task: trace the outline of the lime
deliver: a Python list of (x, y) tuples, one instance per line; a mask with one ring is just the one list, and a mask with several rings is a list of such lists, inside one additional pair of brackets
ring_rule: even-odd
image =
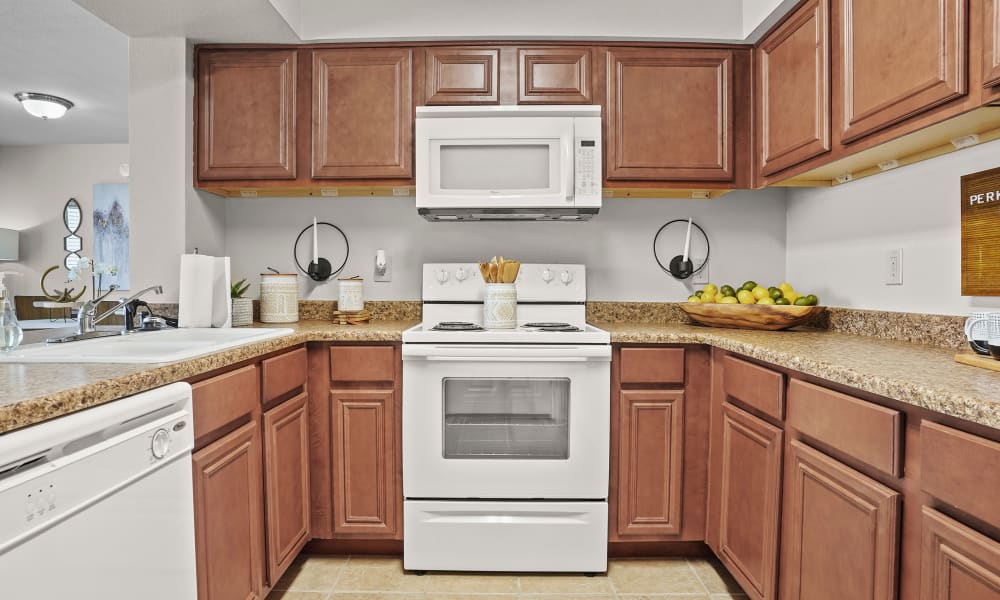
[(775, 304), (778, 305), (789, 305), (791, 304), (789, 300), (783, 297), (775, 299)]
[(800, 296), (799, 298), (795, 299), (794, 304), (794, 305), (799, 306), (808, 306), (809, 304), (808, 298), (805, 296)]
[(699, 297), (699, 298), (703, 295), (704, 291), (705, 290), (698, 290), (692, 295)]
[(807, 302), (808, 300), (808, 305), (813, 306), (819, 305), (818, 304), (818, 298), (815, 294), (810, 294), (806, 296)]
[(776, 300), (783, 297), (783, 292), (779, 288), (773, 287), (769, 289), (769, 295), (772, 299)]
[(747, 280), (749, 281), (744, 282), (740, 289), (750, 291), (754, 288), (758, 286), (756, 282), (752, 280)]
[(736, 296), (736, 290), (732, 286), (728, 285), (723, 285), (720, 290), (721, 296)]

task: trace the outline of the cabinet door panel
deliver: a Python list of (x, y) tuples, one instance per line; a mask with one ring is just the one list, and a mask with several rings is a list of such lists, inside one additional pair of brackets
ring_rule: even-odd
[(198, 56), (198, 116), (197, 129), (198, 178), (208, 180), (233, 179), (292, 179), (296, 177), (295, 152), (296, 86), (296, 50), (240, 50), (236, 51), (201, 51)]
[(426, 50), (425, 58), (426, 80), (426, 105), (471, 104), (499, 104), (498, 80), (500, 50), (496, 48), (453, 48), (431, 48)]
[(842, 141), (849, 142), (965, 94), (967, 90), (966, 26), (968, 6), (966, 0), (839, 0), (841, 10), (841, 23), (839, 39), (842, 82), (843, 121), (841, 125)]
[(196, 549), (198, 593), (199, 600), (255, 600), (262, 597), (264, 559), (261, 453), (259, 422), (254, 420), (193, 455)]
[(592, 104), (591, 61), (591, 48), (556, 47), (544, 48), (518, 48), (518, 104)]
[(397, 402), (393, 391), (366, 390), (348, 391), (331, 391), (332, 444), (334, 479), (334, 536), (362, 534), (366, 537), (397, 537), (399, 532), (397, 517), (401, 501), (401, 485), (396, 456), (397, 451), (396, 432), (398, 427)]
[(276, 583), (310, 538), (310, 509), (308, 396), (303, 393), (283, 403), (263, 415), (266, 495), (267, 539), (269, 579), (272, 585)]
[(984, 75), (984, 87), (1000, 86), (1000, 0), (985, 0), (984, 5), (984, 59), (983, 63)]
[(619, 471), (617, 530), (618, 536), (650, 536), (677, 535), (681, 530), (684, 421), (684, 391), (670, 391), (622, 390), (619, 399), (619, 418), (620, 436), (618, 460)]
[(830, 150), (829, 127), (829, 40), (827, 0), (813, 0), (800, 8), (793, 17), (765, 39), (757, 50), (759, 103), (758, 108), (758, 124), (761, 140), (761, 168), (764, 175), (771, 174)]
[(724, 404), (722, 411), (722, 446), (719, 529), (719, 551), (720, 557), (751, 597), (757, 600), (770, 600), (775, 598), (779, 525), (782, 443), (783, 431), (729, 404)]
[(921, 600), (1000, 600), (1000, 544), (993, 540), (927, 507), (923, 507), (922, 536)]
[(733, 179), (733, 52), (727, 50), (659, 49), (616, 49), (608, 50), (607, 151), (607, 180), (680, 180), (728, 181)]
[(373, 49), (337, 49), (313, 51), (313, 143), (312, 174), (313, 178), (408, 178), (412, 176), (413, 117), (411, 87), (412, 50), (404, 48), (377, 48)]
[(794, 439), (790, 442), (786, 504), (782, 515), (785, 532), (781, 552), (781, 600), (894, 600), (897, 594), (900, 494), (828, 457)]

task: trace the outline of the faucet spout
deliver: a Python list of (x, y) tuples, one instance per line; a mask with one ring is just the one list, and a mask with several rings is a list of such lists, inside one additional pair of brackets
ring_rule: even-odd
[(104, 296), (99, 299), (85, 302), (79, 310), (78, 323), (78, 334), (83, 334), (95, 331), (96, 324), (108, 317), (125, 305), (149, 292), (157, 294), (162, 294), (162, 286), (158, 285), (154, 285), (139, 291), (127, 298), (119, 300), (112, 308), (98, 315), (96, 313), (98, 303)]

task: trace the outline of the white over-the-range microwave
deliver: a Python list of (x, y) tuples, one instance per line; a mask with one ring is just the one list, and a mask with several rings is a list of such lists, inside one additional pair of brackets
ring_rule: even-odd
[(491, 220), (588, 220), (600, 210), (602, 198), (601, 106), (565, 105), (558, 106), (418, 107), (416, 111), (416, 204), (419, 214), (432, 221)]

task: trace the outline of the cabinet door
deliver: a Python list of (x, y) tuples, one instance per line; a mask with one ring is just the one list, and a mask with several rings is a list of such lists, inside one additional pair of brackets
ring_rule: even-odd
[(411, 91), (412, 50), (404, 48), (370, 48), (366, 49), (329, 49), (313, 51), (313, 133), (312, 178), (410, 178), (412, 173), (413, 117)]
[(398, 513), (401, 503), (401, 475), (397, 461), (398, 402), (393, 390), (338, 390), (331, 392), (332, 446), (334, 501), (334, 537), (363, 534), (359, 537), (397, 538), (402, 529), (398, 527)]
[(790, 443), (785, 506), (782, 516), (784, 533), (781, 554), (781, 600), (894, 600), (897, 594), (900, 494), (830, 458), (794, 439)]
[(310, 538), (310, 509), (308, 410), (308, 396), (304, 393), (286, 401), (263, 415), (265, 495), (266, 513), (268, 580), (274, 585)]
[(829, 127), (829, 44), (827, 0), (812, 0), (797, 10), (793, 16), (763, 41), (757, 50), (758, 127), (760, 138), (761, 174), (769, 175), (830, 150)]
[(921, 600), (1000, 600), (1000, 544), (993, 540), (927, 507), (923, 507), (922, 522), (922, 537)]
[(967, 68), (966, 34), (968, 3), (964, 0), (837, 0), (840, 9), (839, 56), (841, 74), (838, 93), (842, 108), (841, 138), (843, 142), (849, 142), (965, 94), (967, 90), (966, 72)]
[(199, 600), (253, 600), (262, 598), (264, 559), (261, 453), (259, 422), (254, 420), (193, 455), (195, 526), (198, 593)]
[(607, 100), (607, 180), (728, 181), (733, 179), (733, 52), (728, 50), (678, 49), (647, 48), (641, 49), (614, 48), (608, 51)]
[(984, 37), (983, 51), (984, 87), (1000, 86), (1000, 0), (984, 0)]
[(681, 529), (684, 420), (684, 391), (622, 390), (619, 396), (618, 498), (617, 536), (670, 536), (679, 534)]
[(586, 47), (538, 47), (538, 48), (518, 48), (518, 104), (591, 104), (593, 99), (591, 77), (591, 49)]
[(756, 600), (773, 600), (776, 595), (776, 574), (777, 570), (783, 431), (729, 404), (722, 406), (722, 434), (720, 479), (719, 492), (722, 501), (712, 504), (719, 506), (719, 556), (733, 574), (738, 578), (749, 595)]
[(296, 177), (295, 150), (296, 90), (296, 50), (224, 50), (220, 51), (200, 51), (198, 55), (197, 126), (197, 159), (198, 178), (206, 180), (239, 179), (292, 179)]
[(427, 48), (425, 55), (426, 87), (426, 105), (466, 105), (499, 104), (499, 48), (463, 47)]

